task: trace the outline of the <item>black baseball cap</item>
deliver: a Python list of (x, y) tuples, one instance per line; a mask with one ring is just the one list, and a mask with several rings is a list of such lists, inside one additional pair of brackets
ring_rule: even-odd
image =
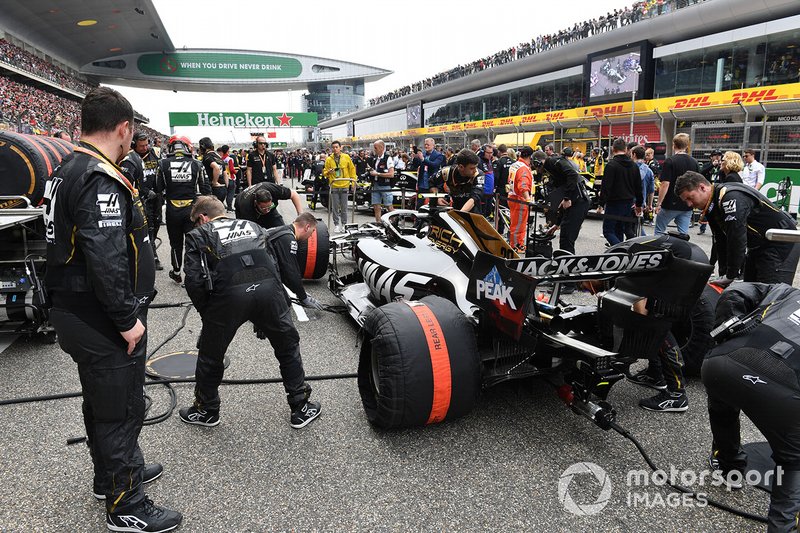
[(530, 146), (525, 146), (519, 151), (519, 156), (523, 158), (530, 158), (534, 151)]

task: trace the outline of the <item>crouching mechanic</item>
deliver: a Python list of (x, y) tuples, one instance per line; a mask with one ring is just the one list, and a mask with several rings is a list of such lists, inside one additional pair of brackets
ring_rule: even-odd
[(713, 233), (719, 261), (719, 277), (711, 282), (720, 287), (727, 287), (736, 278), (742, 274), (744, 281), (755, 282), (792, 284), (800, 255), (800, 243), (768, 241), (765, 233), (770, 229), (796, 229), (796, 224), (789, 214), (778, 208), (760, 192), (749, 186), (739, 183), (721, 183), (713, 185), (701, 174), (689, 171), (677, 178), (674, 191), (688, 206), (702, 209), (701, 218), (707, 219)]
[(279, 271), (280, 281), (293, 292), (302, 305), (322, 310), (323, 306), (319, 301), (308, 295), (303, 287), (302, 278), (297, 260), (298, 241), (307, 241), (316, 230), (317, 221), (312, 214), (306, 212), (299, 215), (292, 224), (268, 230), (268, 242)]
[(302, 202), (297, 192), (284, 186), (269, 182), (262, 182), (247, 188), (236, 197), (235, 210), (236, 218), (255, 222), (263, 228), (276, 228), (286, 225), (277, 208), (279, 200), (291, 200), (297, 214), (303, 213)]
[[(456, 156), (456, 164), (442, 168), (431, 181), (430, 188), (431, 193), (445, 192), (450, 198), (454, 209), (466, 212), (483, 213), (482, 206), (484, 195), (484, 174), (478, 169), (479, 157), (469, 149), (463, 149)], [(448, 202), (446, 198), (438, 198), (438, 205), (447, 206)]]
[(732, 488), (741, 487), (747, 459), (741, 447), (739, 414), (742, 410), (767, 439), (772, 450), (772, 456), (777, 466), (773, 480), (768, 522), (768, 532), (796, 531), (800, 509), (800, 330), (797, 326), (800, 313), (800, 290), (784, 284), (736, 283), (723, 292), (717, 305), (715, 321), (718, 345), (707, 354), (702, 369), (702, 378), (708, 394), (708, 407), (713, 440), (711, 466), (722, 471), (726, 484)]
[(198, 226), (186, 235), (185, 287), (202, 320), (202, 329), (198, 346), (199, 352), (196, 371), (195, 400), (193, 405), (179, 411), (180, 419), (186, 423), (207, 426), (216, 426), (219, 422), (220, 399), (218, 389), (224, 374), (223, 359), (228, 346), (241, 325), (248, 320), (269, 339), (280, 365), (280, 370), (291, 413), (290, 425), (295, 428), (303, 428), (320, 414), (320, 403), (309, 400), (312, 388), (306, 383), (299, 348), (299, 335), (293, 324), (276, 266), (268, 250), (268, 232), (254, 222), (227, 218), (224, 205), (214, 196), (202, 196), (193, 204), (191, 220)]

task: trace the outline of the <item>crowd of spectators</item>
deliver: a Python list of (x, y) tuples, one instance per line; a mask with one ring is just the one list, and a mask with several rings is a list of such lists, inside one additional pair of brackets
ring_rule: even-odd
[(572, 28), (562, 30), (552, 34), (539, 36), (516, 46), (498, 52), (490, 56), (478, 59), (465, 65), (461, 65), (375, 98), (369, 99), (369, 105), (377, 105), (494, 67), (555, 48), (594, 35), (692, 5), (706, 0), (642, 0), (622, 10), (615, 10), (604, 16), (580, 23), (576, 23)]
[(93, 88), (90, 85), (81, 81), (70, 75), (63, 70), (52, 64), (23, 49), (16, 46), (4, 39), (0, 39), (0, 60), (37, 76), (51, 81), (62, 87), (86, 94)]
[(56, 129), (68, 132), (71, 136), (80, 129), (80, 102), (63, 97), (53, 93), (0, 76), (0, 122), (6, 123), (9, 128), (25, 133), (46, 133)]

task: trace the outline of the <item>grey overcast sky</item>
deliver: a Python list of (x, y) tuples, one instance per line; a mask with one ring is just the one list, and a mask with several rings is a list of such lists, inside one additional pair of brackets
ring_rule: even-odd
[[(326, 57), (390, 69), (394, 73), (381, 80), (366, 84), (366, 100), (448, 69), (489, 55), (540, 35), (554, 33), (575, 24), (633, 4), (633, 0), (572, 0), (568, 2), (510, 1), (498, 3), (473, 0), (443, 0), (424, 2), (383, 2), (375, 0), (352, 0), (336, 3), (318, 0), (285, 1), (265, 0), (195, 0), (188, 2), (153, 0), (175, 47), (248, 49)], [(169, 111), (300, 111), (302, 91), (262, 93), (212, 93), (178, 92), (116, 87), (151, 121), (150, 125), (163, 133), (169, 133), (168, 116)], [(244, 130), (185, 128), (178, 132), (198, 138), (208, 134), (219, 143), (231, 141), (243, 142), (250, 138)]]

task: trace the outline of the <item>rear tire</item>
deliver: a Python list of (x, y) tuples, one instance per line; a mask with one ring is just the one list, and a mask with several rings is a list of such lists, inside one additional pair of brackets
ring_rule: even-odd
[(439, 296), (428, 296), (419, 301), (409, 302), (394, 302), (373, 310), (367, 317), (364, 324), (365, 339), (360, 354), (358, 383), (363, 405), (369, 422), (381, 428), (413, 427), (454, 419), (467, 414), (474, 408), (481, 388), (481, 365), (476, 344), (474, 327), (455, 304)]
[(316, 231), (312, 235), (307, 241), (298, 241), (297, 260), (299, 269), (303, 279), (319, 279), (325, 276), (328, 270), (330, 246), (329, 239), (329, 232), (325, 223), (318, 219)]

